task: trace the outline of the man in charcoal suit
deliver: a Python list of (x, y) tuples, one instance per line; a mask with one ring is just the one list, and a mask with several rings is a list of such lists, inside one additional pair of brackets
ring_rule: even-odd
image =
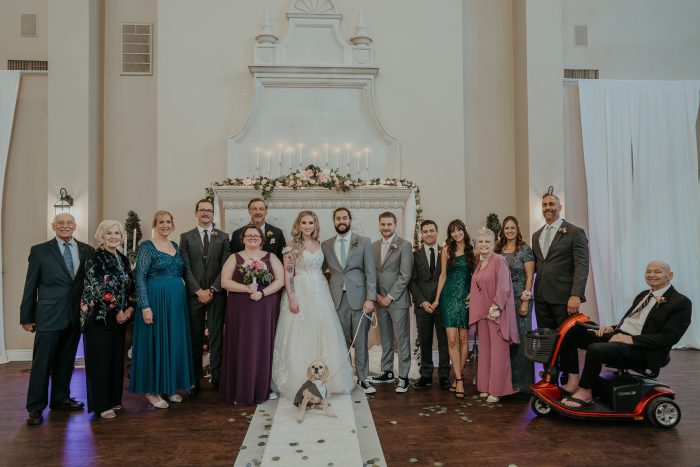
[(194, 368), (195, 382), (190, 391), (190, 396), (195, 397), (200, 393), (200, 381), (203, 375), (202, 361), (205, 324), (208, 329), (211, 377), (212, 386), (218, 390), (220, 378), (220, 369), (223, 344), (223, 334), (226, 294), (221, 285), (221, 270), (230, 254), (230, 244), (226, 233), (213, 226), (214, 205), (209, 199), (203, 199), (196, 202), (195, 215), (197, 222), (197, 227), (181, 235), (179, 249), (186, 266), (185, 279), (189, 297), (189, 318)]
[[(28, 425), (40, 425), (43, 421), (43, 410), (50, 403), (51, 410), (83, 410), (84, 404), (70, 397), (70, 385), (80, 333), (79, 309), (85, 274), (84, 263), (95, 249), (74, 239), (73, 234), (77, 227), (73, 216), (67, 213), (57, 214), (51, 225), (57, 237), (46, 242), (31, 247), (23, 296), (20, 308), (20, 323), (25, 331), (35, 333), (33, 352), (26, 407), (29, 413)], [(50, 400), (48, 390), (50, 378), (51, 382)]]
[[(562, 358), (562, 370), (569, 373), (568, 381), (562, 388), (564, 393), (572, 394), (562, 400), (563, 404), (574, 409), (584, 409), (592, 404), (592, 388), (601, 370), (603, 364), (642, 371), (647, 369), (655, 373), (668, 362), (670, 350), (682, 337), (691, 323), (692, 303), (688, 298), (675, 290), (671, 283), (673, 276), (670, 266), (663, 261), (655, 260), (648, 264), (645, 271), (645, 281), (650, 288), (639, 293), (618, 325), (602, 327), (594, 333), (578, 328), (570, 332), (562, 345), (562, 354), (567, 353), (577, 356), (577, 348), (587, 349), (583, 370), (579, 376), (578, 358), (568, 359)], [(564, 366), (564, 362), (571, 362), (571, 366)]]
[(446, 333), (443, 326), (439, 307), (433, 308), (432, 304), (435, 299), (441, 269), (440, 254), (440, 248), (437, 243), (438, 233), (438, 226), (433, 220), (424, 220), (420, 225), (423, 246), (414, 252), (414, 260), (411, 280), (409, 286), (413, 301), (421, 352), (420, 379), (415, 383), (415, 388), (423, 388), (432, 384), (433, 362), (432, 358), (433, 342), (433, 328), (438, 342), (439, 364), (438, 372), (439, 382), (442, 389), (449, 389), (450, 363)]
[(348, 347), (352, 343), (353, 337), (357, 335), (354, 345), (355, 349), (355, 365), (358, 384), (366, 394), (376, 393), (376, 389), (367, 378), (369, 365), (368, 358), (367, 339), (376, 296), (376, 268), (370, 239), (356, 234), (350, 231), (352, 219), (349, 209), (340, 206), (333, 212), (333, 221), (337, 235), (323, 242), (321, 246), (324, 256), (323, 271), (330, 270), (329, 288)]
[[(248, 210), (250, 217), (250, 224), (257, 226), (262, 230), (264, 235), (262, 248), (263, 250), (274, 254), (283, 262), (283, 257), (282, 252), (286, 245), (286, 241), (282, 230), (267, 223), (266, 218), (268, 212), (268, 208), (264, 199), (260, 198), (252, 198), (248, 204)], [(245, 225), (232, 233), (230, 242), (232, 255), (244, 249), (241, 237), (245, 228)]]
[(396, 235), (396, 216), (390, 212), (383, 212), (379, 217), (379, 228), (383, 239), (373, 242), (373, 251), (377, 273), (377, 291), (376, 300), (382, 350), (381, 367), (382, 373), (369, 379), (376, 384), (389, 383), (394, 382), (394, 337), (398, 345), (399, 363), (398, 381), (395, 393), (405, 393), (408, 389), (408, 376), (411, 364), (410, 324), (409, 309), (411, 303), (408, 289), (413, 265), (413, 255), (410, 243)]

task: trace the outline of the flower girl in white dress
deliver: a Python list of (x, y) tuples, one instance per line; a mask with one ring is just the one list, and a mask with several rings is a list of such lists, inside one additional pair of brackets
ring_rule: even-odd
[(344, 335), (330, 293), (329, 287), (322, 271), (324, 259), (319, 240), (319, 224), (317, 216), (313, 211), (301, 211), (292, 226), (290, 245), (284, 255), (285, 279), (285, 292), (282, 297), (273, 354), (272, 375), (272, 389), (283, 397), (293, 401), (298, 390), (307, 379), (307, 370), (312, 360), (319, 359), (325, 362), (332, 376), (327, 385), (329, 393), (349, 393), (353, 387), (352, 370)]

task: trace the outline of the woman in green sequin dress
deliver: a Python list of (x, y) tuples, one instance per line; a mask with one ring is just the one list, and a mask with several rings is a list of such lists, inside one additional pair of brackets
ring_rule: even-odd
[(448, 224), (446, 246), (442, 251), (447, 253), (441, 255), (442, 268), (438, 283), (436, 299), (432, 305), (433, 309), (439, 306), (448, 341), (448, 349), (455, 377), (454, 391), (457, 398), (464, 398), (464, 387), (462, 379), (462, 368), (466, 362), (468, 351), (468, 318), (467, 299), (469, 295), (472, 274), (474, 267), (474, 260), (473, 247), (465, 225), (461, 220), (456, 219)]

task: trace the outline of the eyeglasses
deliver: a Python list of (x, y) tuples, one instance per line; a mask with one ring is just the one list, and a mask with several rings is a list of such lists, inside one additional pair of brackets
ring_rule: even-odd
[(204, 213), (208, 213), (213, 214), (214, 212), (214, 210), (210, 209), (198, 209), (198, 212)]
[(262, 238), (258, 235), (244, 235), (244, 238), (251, 239), (259, 239)]

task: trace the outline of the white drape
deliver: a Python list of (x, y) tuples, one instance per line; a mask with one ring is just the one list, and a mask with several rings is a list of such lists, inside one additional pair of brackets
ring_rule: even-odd
[[(4, 193), (4, 181), (10, 142), (19, 87), (20, 77), (20, 71), (12, 71), (0, 70), (0, 194)], [(4, 330), (3, 287), (2, 281), (0, 281), (0, 364), (8, 362), (5, 345)], [(0, 199), (0, 237), (1, 235), (2, 203)], [(2, 243), (0, 240), (0, 264), (2, 264)]]
[(700, 275), (700, 191), (696, 126), (700, 99), (700, 81), (637, 81), (581, 80), (579, 84), (581, 124), (587, 185), (591, 258), (599, 316), (602, 324), (617, 323), (637, 293), (646, 287), (643, 276), (644, 267), (651, 259), (660, 259), (669, 263), (674, 273), (673, 285), (692, 300), (695, 306), (693, 323), (677, 346), (700, 348), (700, 289), (697, 282)]

